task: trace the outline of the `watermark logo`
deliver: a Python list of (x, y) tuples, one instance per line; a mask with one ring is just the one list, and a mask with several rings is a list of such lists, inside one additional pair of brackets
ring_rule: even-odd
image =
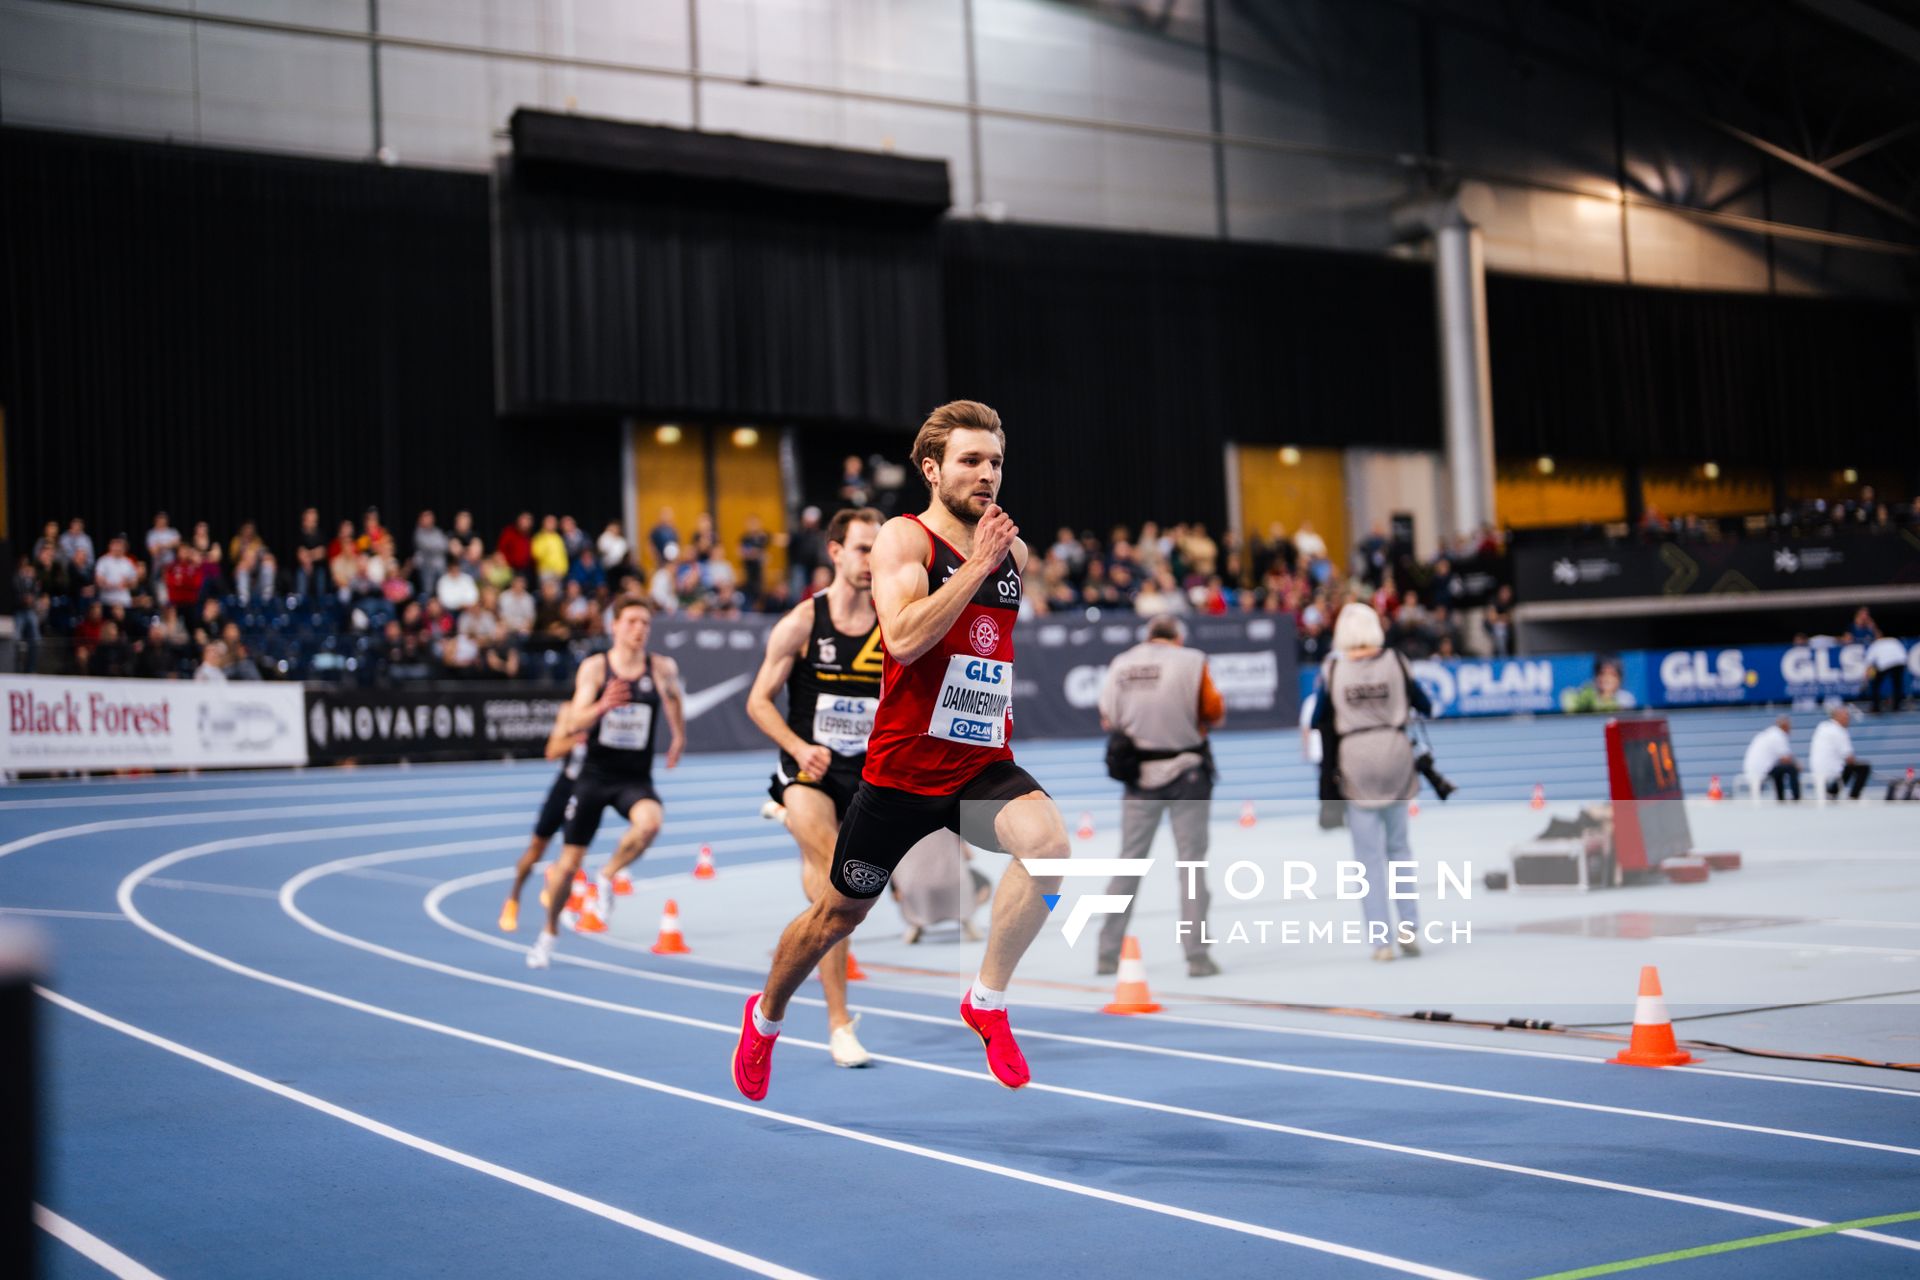
[[(1099, 879), (1130, 878), (1136, 880), (1148, 873), (1155, 859), (1117, 858), (1066, 858), (1062, 859), (1025, 859), (1022, 864), (1030, 875), (1041, 877), (1056, 876), (1068, 879)], [(1063, 921), (1061, 931), (1070, 947), (1076, 944), (1089, 921), (1096, 915), (1115, 915), (1124, 913), (1132, 902), (1134, 894), (1087, 894), (1076, 898)], [(1044, 895), (1050, 911), (1054, 911), (1064, 894)]]

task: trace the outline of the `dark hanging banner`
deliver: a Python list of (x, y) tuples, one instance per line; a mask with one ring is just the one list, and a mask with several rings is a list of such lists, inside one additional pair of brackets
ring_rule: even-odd
[(503, 410), (509, 414), (599, 412), (784, 421), (828, 420), (879, 425), (917, 424), (945, 388), (938, 219), (948, 203), (945, 163), (595, 121), (576, 121), (523, 111), (514, 116), (515, 156), (502, 167), (497, 195), (498, 342)]
[(1876, 535), (1796, 540), (1790, 544), (1761, 541), (1708, 543), (1601, 543), (1572, 546), (1527, 546), (1514, 550), (1516, 599), (1528, 604), (1599, 599), (1920, 584), (1920, 539), (1905, 531)]

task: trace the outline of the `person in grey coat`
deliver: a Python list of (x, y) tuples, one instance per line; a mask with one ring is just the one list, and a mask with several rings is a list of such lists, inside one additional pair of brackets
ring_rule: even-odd
[[(1138, 778), (1126, 784), (1122, 805), (1121, 857), (1144, 858), (1153, 844), (1164, 814), (1170, 819), (1179, 861), (1205, 861), (1209, 843), (1213, 771), (1206, 733), (1225, 719), (1225, 705), (1207, 670), (1205, 654), (1184, 645), (1185, 629), (1177, 618), (1160, 615), (1148, 624), (1145, 641), (1118, 655), (1109, 666), (1098, 700), (1103, 728), (1126, 736), (1139, 756)], [(1203, 868), (1180, 868), (1179, 887), (1183, 939), (1190, 977), (1214, 976), (1220, 969), (1207, 953), (1204, 931), (1209, 900)], [(1131, 900), (1123, 912), (1107, 916), (1101, 935), (1097, 974), (1116, 974), (1133, 905)], [(1121, 896), (1138, 895), (1138, 878), (1115, 877), (1107, 892)]]
[(1392, 961), (1397, 914), (1401, 957), (1417, 957), (1418, 910), (1415, 900), (1389, 898), (1388, 862), (1411, 862), (1408, 804), (1419, 787), (1412, 744), (1406, 732), (1411, 711), (1431, 716), (1432, 706), (1403, 656), (1386, 648), (1379, 616), (1368, 604), (1348, 603), (1336, 618), (1331, 655), (1323, 668), (1321, 693), (1312, 724), (1324, 739), (1321, 798), (1343, 802), (1355, 860), (1364, 866), (1368, 890), (1363, 904), (1375, 961)]

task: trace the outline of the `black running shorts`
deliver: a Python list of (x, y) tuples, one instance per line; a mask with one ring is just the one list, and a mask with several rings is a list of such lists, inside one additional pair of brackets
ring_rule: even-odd
[(570, 846), (587, 846), (598, 831), (603, 811), (610, 806), (623, 817), (629, 817), (634, 806), (642, 800), (660, 801), (650, 782), (607, 778), (584, 772), (575, 782), (572, 796), (567, 805), (564, 828), (564, 842)]
[(769, 794), (776, 802), (784, 804), (786, 790), (794, 785), (822, 790), (833, 800), (837, 821), (844, 821), (848, 809), (861, 784), (861, 775), (866, 759), (864, 754), (849, 757), (836, 754), (825, 778), (801, 778), (798, 763), (782, 751), (776, 771), (770, 778)]
[(533, 832), (535, 839), (550, 840), (562, 827), (565, 821), (569, 801), (573, 792), (574, 781), (563, 769), (555, 779), (542, 805)]
[(831, 884), (846, 897), (867, 899), (879, 896), (904, 855), (919, 841), (942, 827), (954, 831), (976, 847), (1004, 853), (992, 826), (1007, 802), (1044, 788), (1012, 760), (998, 760), (985, 767), (954, 794), (933, 797), (863, 782), (842, 819), (831, 871)]

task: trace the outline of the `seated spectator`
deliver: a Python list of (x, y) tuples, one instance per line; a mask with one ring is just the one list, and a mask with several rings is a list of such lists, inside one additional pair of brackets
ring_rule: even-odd
[(496, 544), (496, 550), (511, 572), (530, 573), (533, 567), (532, 550), (532, 539), (535, 532), (534, 515), (529, 511), (523, 511), (514, 522), (503, 528)]
[(676, 587), (679, 566), (676, 559), (668, 558), (661, 561), (649, 581), (647, 595), (658, 611), (666, 613), (677, 612), (679, 605)]
[(1838, 706), (1814, 731), (1810, 752), (1810, 765), (1818, 783), (1824, 785), (1829, 795), (1837, 798), (1843, 786), (1850, 787), (1849, 797), (1858, 800), (1871, 774), (1871, 765), (1855, 757), (1849, 729), (1851, 712), (1844, 706)]
[(221, 630), (221, 646), (226, 656), (224, 668), (229, 679), (240, 681), (261, 681), (263, 676), (237, 624), (229, 622)]
[(1317, 583), (1323, 583), (1331, 577), (1333, 567), (1328, 558), (1328, 550), (1324, 540), (1315, 530), (1310, 520), (1301, 523), (1293, 540), (1299, 559), (1310, 577)]
[(600, 564), (607, 573), (614, 573), (627, 565), (627, 559), (631, 548), (619, 521), (609, 521), (596, 543)]
[[(1161, 616), (1181, 616), (1190, 612), (1190, 606), (1186, 595), (1179, 587), (1170, 571), (1161, 570), (1142, 586), (1133, 603), (1134, 611), (1145, 618)], [(1114, 572), (1123, 573), (1124, 569), (1116, 568)], [(1115, 582), (1116, 589), (1121, 585)]]
[(1493, 658), (1513, 657), (1514, 649), (1514, 638), (1512, 612), (1513, 606), (1513, 591), (1511, 586), (1502, 584), (1484, 612), (1484, 624), (1487, 631)]
[(166, 599), (175, 606), (185, 609), (197, 608), (203, 579), (201, 553), (189, 543), (180, 547), (177, 556), (165, 575)]
[(133, 604), (133, 589), (143, 577), (141, 566), (127, 555), (127, 540), (123, 534), (110, 539), (107, 553), (99, 559), (95, 566), (93, 578), (99, 599), (105, 604), (129, 607)]
[(1782, 714), (1775, 722), (1755, 735), (1746, 750), (1743, 765), (1743, 773), (1757, 790), (1763, 782), (1772, 781), (1778, 802), (1785, 803), (1789, 789), (1795, 802), (1801, 801), (1800, 769), (1792, 753), (1790, 742), (1791, 718)]
[(149, 623), (144, 638), (134, 644), (131, 674), (137, 678), (154, 679), (177, 679), (176, 661), (165, 621), (157, 617)]
[[(773, 541), (756, 513), (747, 517), (744, 530), (738, 544), (741, 572), (742, 589), (751, 607), (758, 608), (765, 593), (767, 552)], [(596, 584), (584, 583), (590, 590)]]
[(114, 620), (106, 619), (102, 624), (97, 642), (90, 651), (87, 661), (82, 669), (87, 676), (102, 678), (123, 678), (132, 674), (133, 651), (124, 639), (120, 626)]
[(496, 550), (493, 554), (485, 558), (481, 563), (479, 571), (475, 576), (482, 585), (490, 586), (497, 591), (504, 590), (509, 586), (516, 572), (527, 572), (524, 567), (517, 570), (503, 552)]
[(565, 541), (560, 531), (558, 518), (550, 514), (543, 518), (540, 529), (530, 540), (530, 553), (533, 567), (539, 578), (561, 579), (566, 576), (569, 566), (569, 556)]
[(580, 553), (592, 547), (592, 541), (571, 515), (563, 515), (559, 521), (559, 530), (570, 561), (576, 561)]
[(152, 526), (146, 534), (145, 541), (152, 573), (158, 577), (174, 559), (181, 540), (179, 531), (171, 525), (168, 513), (163, 511), (155, 513)]
[[(508, 633), (522, 637), (534, 630), (537, 607), (535, 599), (528, 589), (525, 577), (516, 576), (507, 591), (500, 595), (498, 601), (498, 616)], [(543, 597), (556, 580), (551, 578), (542, 578)]]
[(200, 663), (195, 670), (193, 679), (198, 682), (225, 683), (228, 678), (225, 668), (225, 656), (224, 649), (220, 642), (215, 640), (204, 646)]
[(658, 520), (649, 532), (648, 539), (653, 552), (656, 568), (677, 560), (681, 541), (676, 525), (672, 508), (663, 507), (660, 511)]
[(434, 512), (430, 509), (419, 512), (413, 533), (411, 563), (413, 572), (422, 594), (431, 595), (435, 590), (439, 579), (446, 571), (449, 559), (451, 541), (447, 533), (438, 526)]
[(607, 586), (607, 580), (594, 549), (590, 546), (583, 548), (573, 562), (566, 576), (567, 580), (578, 583), (584, 591), (591, 593)]
[(1896, 713), (1900, 712), (1905, 694), (1905, 679), (1908, 654), (1905, 645), (1898, 638), (1880, 633), (1876, 627), (1875, 638), (1868, 647), (1865, 657), (1867, 686), (1871, 693), (1871, 710), (1875, 715), (1881, 712), (1883, 703), (1882, 688), (1891, 689), (1891, 710)]
[(295, 575), (293, 594), (305, 599), (316, 599), (325, 594), (329, 580), (327, 563), (330, 558), (327, 538), (319, 525), (319, 514), (316, 508), (309, 507), (303, 511), (299, 530), (296, 536), (294, 569)]
[[(531, 628), (541, 636), (556, 640), (570, 639), (571, 625), (564, 613), (561, 584), (551, 579), (541, 582), (540, 592)], [(579, 583), (569, 577), (566, 586), (566, 599), (582, 598)]]
[(479, 586), (467, 572), (464, 563), (456, 561), (449, 563), (447, 572), (440, 579), (436, 588), (436, 601), (447, 613), (457, 613), (476, 604), (479, 599)]
[(1867, 606), (1861, 606), (1856, 611), (1848, 630), (1839, 637), (1843, 643), (1851, 643), (1865, 645), (1870, 645), (1878, 633), (1879, 629)]
[(94, 544), (85, 527), (85, 521), (78, 516), (71, 520), (67, 531), (58, 537), (58, 546), (60, 557), (73, 567), (78, 575), (89, 578), (96, 555)]
[(473, 518), (470, 511), (460, 510), (455, 513), (453, 524), (448, 536), (447, 554), (449, 560), (481, 559), (486, 551), (483, 541), (474, 529)]
[(217, 544), (212, 544), (207, 552), (201, 566), (200, 599), (219, 598), (232, 594), (225, 572), (222, 548)]

